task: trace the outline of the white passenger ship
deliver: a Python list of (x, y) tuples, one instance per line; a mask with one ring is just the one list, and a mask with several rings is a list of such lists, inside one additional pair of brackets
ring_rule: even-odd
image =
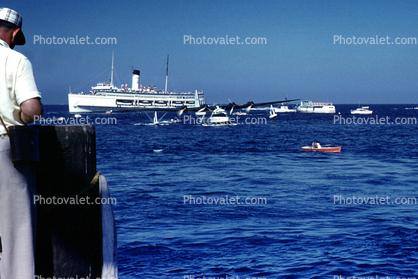
[(189, 108), (199, 107), (204, 104), (204, 93), (199, 91), (177, 93), (167, 91), (168, 69), (168, 56), (167, 59), (167, 68), (165, 90), (157, 90), (156, 86), (152, 87), (139, 85), (139, 70), (134, 70), (132, 78), (132, 88), (128, 88), (128, 85), (123, 85), (119, 88), (113, 85), (113, 56), (112, 59), (112, 66), (111, 79), (110, 83), (99, 83), (91, 88), (89, 93), (68, 93), (69, 113), (88, 113), (95, 112), (99, 113), (108, 111), (117, 112), (133, 111), (140, 110), (179, 109), (186, 106)]
[(315, 103), (311, 101), (302, 101), (300, 105), (296, 108), (298, 112), (305, 113), (334, 113), (336, 112), (335, 107), (332, 103)]

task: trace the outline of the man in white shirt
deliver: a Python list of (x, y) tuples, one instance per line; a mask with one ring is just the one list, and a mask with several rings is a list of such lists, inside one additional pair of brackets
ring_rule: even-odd
[[(4, 127), (0, 124), (0, 230), (2, 245), (2, 257), (0, 261), (0, 279), (33, 279), (35, 274), (35, 260), (36, 208), (33, 201), (36, 190), (33, 166), (13, 164), (11, 159), (10, 142)], [(4, 121), (7, 128), (13, 125), (22, 125), (26, 123), (33, 122), (35, 117), (42, 114), (41, 96), (36, 86), (30, 61), (23, 55), (13, 50), (16, 45), (25, 45), (25, 38), (22, 32), (22, 17), (16, 12), (7, 8), (0, 8), (0, 115)]]

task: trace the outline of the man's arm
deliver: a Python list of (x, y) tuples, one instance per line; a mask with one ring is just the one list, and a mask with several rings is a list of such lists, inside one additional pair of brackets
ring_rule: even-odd
[(23, 122), (26, 123), (34, 122), (35, 116), (41, 116), (43, 112), (43, 107), (39, 99), (40, 98), (33, 98), (25, 101), (21, 103), (21, 110), (20, 117)]

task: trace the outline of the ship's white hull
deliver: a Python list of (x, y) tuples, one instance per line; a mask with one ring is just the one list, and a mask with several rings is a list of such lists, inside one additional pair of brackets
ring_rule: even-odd
[(117, 93), (99, 92), (95, 94), (74, 94), (70, 93), (68, 96), (69, 108), (69, 113), (99, 113), (109, 111), (118, 112), (160, 109), (179, 109), (185, 106), (190, 108), (197, 107), (205, 103), (203, 93), (198, 93), (197, 91), (194, 93), (175, 93), (171, 94), (157, 93), (153, 94), (145, 93)]
[(314, 102), (306, 100), (307, 101), (302, 101), (300, 105), (296, 107), (297, 112), (304, 113), (320, 113), (325, 114), (330, 113), (334, 113), (336, 112), (335, 107), (332, 103), (324, 103)]
[(298, 108), (297, 106), (297, 111), (301, 113), (335, 113), (335, 107), (333, 106), (314, 107), (303, 107), (299, 106)]

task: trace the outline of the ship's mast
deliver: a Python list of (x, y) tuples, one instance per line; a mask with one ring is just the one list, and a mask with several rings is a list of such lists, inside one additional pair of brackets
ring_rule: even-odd
[(167, 89), (168, 77), (168, 69), (169, 55), (167, 55), (167, 61), (166, 76), (165, 89), (165, 93), (167, 93)]
[(111, 81), (110, 81), (112, 88), (113, 86), (113, 81), (114, 67), (114, 52), (112, 52), (112, 64), (111, 77)]

